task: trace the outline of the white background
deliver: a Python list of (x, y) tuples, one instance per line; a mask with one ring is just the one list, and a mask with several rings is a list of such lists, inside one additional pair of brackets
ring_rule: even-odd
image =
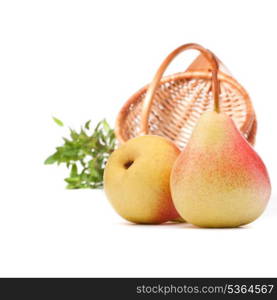
[[(0, 92), (1, 106), (0, 125), (1, 151), (0, 162), (0, 276), (246, 276), (277, 276), (276, 213), (276, 189), (277, 172), (276, 165), (277, 93), (276, 88), (277, 70), (276, 1), (199, 1), (195, 0), (145, 1), (0, 1)], [(256, 110), (259, 124), (256, 149), (268, 167), (273, 187), (271, 201), (264, 215), (251, 225), (237, 229), (198, 229), (188, 225), (139, 226), (126, 223), (112, 210), (102, 191), (84, 190), (65, 191), (63, 179), (67, 173), (63, 167), (44, 166), (43, 161), (61, 142), (61, 137), (67, 134), (67, 129), (58, 127), (51, 119), (52, 114), (61, 119), (69, 126), (77, 128), (90, 118), (94, 124), (105, 116), (113, 125), (117, 113), (125, 101), (139, 88), (150, 81), (159, 65), (166, 55), (175, 48), (187, 42), (197, 42), (212, 50), (230, 69), (235, 77), (249, 92)], [(188, 53), (175, 62), (168, 72), (184, 70), (194, 54)]]

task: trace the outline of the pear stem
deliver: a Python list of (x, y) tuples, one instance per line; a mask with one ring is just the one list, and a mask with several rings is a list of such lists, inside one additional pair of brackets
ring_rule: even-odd
[(212, 70), (212, 92), (214, 99), (214, 111), (218, 113), (220, 112), (219, 105), (219, 82), (217, 76), (218, 73), (217, 70)]

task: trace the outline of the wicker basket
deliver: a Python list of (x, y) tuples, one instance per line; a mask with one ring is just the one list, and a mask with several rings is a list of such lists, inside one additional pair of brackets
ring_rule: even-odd
[[(243, 134), (250, 144), (254, 145), (257, 125), (255, 114), (251, 101), (247, 93), (241, 85), (233, 78), (215, 55), (210, 51), (197, 44), (187, 44), (178, 48), (168, 55), (158, 70), (152, 82), (135, 93), (125, 104), (120, 111), (117, 118), (115, 131), (118, 139), (121, 143), (139, 135), (148, 134), (158, 135), (167, 137), (177, 144), (181, 149), (185, 147), (198, 120), (202, 113), (207, 110), (213, 110), (214, 106), (219, 110), (229, 115), (234, 121), (236, 125)], [(186, 71), (168, 76), (162, 77), (165, 70), (172, 60), (180, 53), (188, 49), (196, 49), (202, 53), (191, 65)]]

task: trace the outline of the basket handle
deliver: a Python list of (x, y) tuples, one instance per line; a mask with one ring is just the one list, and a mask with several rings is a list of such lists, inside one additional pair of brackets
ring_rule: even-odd
[(214, 110), (218, 112), (219, 110), (219, 84), (217, 76), (219, 67), (217, 59), (213, 53), (209, 50), (205, 48), (198, 44), (190, 43), (191, 44), (186, 44), (179, 47), (172, 52), (168, 55), (160, 66), (148, 88), (145, 98), (142, 105), (141, 120), (141, 127), (140, 134), (142, 135), (147, 134), (148, 130), (148, 122), (150, 111), (151, 105), (153, 101), (155, 92), (158, 86), (163, 74), (168, 66), (175, 57), (182, 52), (186, 50), (193, 49), (200, 51), (205, 58), (207, 59), (210, 64), (211, 68), (212, 92), (214, 100)]

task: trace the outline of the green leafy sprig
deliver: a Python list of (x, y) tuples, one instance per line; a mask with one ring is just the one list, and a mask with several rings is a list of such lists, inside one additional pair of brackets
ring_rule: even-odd
[[(83, 127), (82, 126), (79, 132), (70, 129), (70, 138), (63, 138), (64, 144), (56, 148), (56, 152), (47, 158), (44, 163), (48, 165), (56, 163), (59, 165), (64, 163), (70, 171), (69, 176), (65, 180), (67, 183), (67, 188), (71, 189), (90, 188), (95, 189), (103, 187), (103, 176), (105, 165), (110, 154), (114, 151), (116, 142), (114, 130), (109, 125), (105, 119), (100, 121), (95, 128), (91, 131), (90, 124), (91, 121), (87, 121)], [(63, 126), (63, 122), (53, 116), (53, 120), (60, 126)]]

